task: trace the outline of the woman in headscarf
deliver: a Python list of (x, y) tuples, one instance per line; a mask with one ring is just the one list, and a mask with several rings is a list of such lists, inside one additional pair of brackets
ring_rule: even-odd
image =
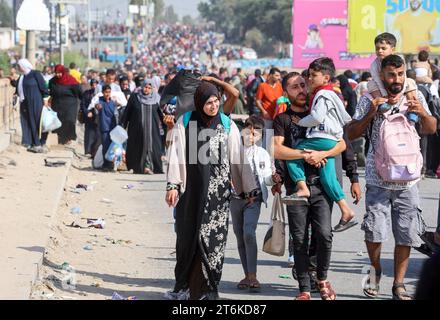
[(27, 147), (29, 151), (36, 153), (44, 153), (46, 151), (45, 146), (47, 138), (47, 133), (41, 133), (40, 123), (44, 102), (44, 96), (48, 94), (44, 79), (41, 73), (38, 71), (33, 70), (32, 64), (26, 59), (21, 59), (18, 63), (20, 70), (23, 74), (18, 80), (17, 91), (20, 102), (20, 114), (22, 130), (22, 144)]
[(77, 139), (76, 130), (76, 122), (80, 101), (82, 98), (82, 93), (80, 85), (75, 78), (70, 75), (68, 70), (62, 65), (55, 65), (55, 77), (49, 81), (49, 87), (51, 98), (52, 109), (57, 113), (62, 125), (61, 127), (54, 132), (58, 135), (58, 143), (64, 145), (68, 145)]
[(348, 79), (345, 75), (340, 75), (336, 77), (339, 81), (342, 94), (346, 103), (346, 109), (348, 114), (349, 114), (352, 118), (354, 114), (357, 106), (357, 96), (355, 92), (351, 86)]
[(85, 155), (89, 155), (94, 158), (101, 142), (101, 139), (98, 124), (98, 120), (95, 113), (88, 109), (93, 99), (98, 82), (96, 79), (91, 79), (89, 83), (90, 89), (83, 92), (82, 98), (80, 106), (83, 117), (84, 125), (84, 141)]
[[(175, 269), (176, 284), (174, 290), (166, 295), (170, 299), (218, 299), (218, 286), (221, 279), (228, 229), (232, 189), (252, 202), (257, 186), (249, 164), (243, 161), (243, 150), (240, 133), (236, 125), (229, 117), (219, 112), (220, 102), (220, 95), (216, 86), (204, 80), (196, 91), (194, 97), (195, 111), (187, 113), (180, 117), (173, 129), (172, 143), (169, 150), (169, 161), (166, 202), (169, 206), (176, 207), (176, 255), (177, 261)], [(228, 95), (228, 102), (233, 104), (238, 97), (237, 89), (232, 88)]]
[(159, 104), (161, 98), (154, 89), (154, 84), (152, 80), (146, 79), (136, 93), (131, 95), (122, 118), (122, 126), (128, 130), (128, 138), (126, 156), (127, 168), (137, 174), (160, 174), (164, 173), (161, 157), (162, 155), (162, 143), (161, 133), (163, 117)]

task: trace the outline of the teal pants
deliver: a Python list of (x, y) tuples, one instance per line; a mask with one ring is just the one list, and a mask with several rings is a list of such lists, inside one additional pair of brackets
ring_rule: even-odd
[[(325, 166), (320, 168), (320, 182), (330, 199), (335, 202), (338, 202), (346, 198), (342, 188), (337, 179), (335, 167), (335, 158), (328, 158)], [(332, 149), (336, 146), (337, 142), (333, 140), (321, 138), (314, 138), (310, 139), (307, 139), (301, 142), (295, 149), (303, 150), (307, 149), (319, 151), (327, 151)], [(300, 159), (301, 160), (295, 160), (287, 161), (287, 165), (290, 176), (295, 183), (302, 181), (306, 181), (304, 166), (304, 160)]]

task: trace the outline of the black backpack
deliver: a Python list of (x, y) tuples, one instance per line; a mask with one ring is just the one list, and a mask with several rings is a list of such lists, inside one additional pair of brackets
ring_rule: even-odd
[(437, 130), (440, 130), (440, 98), (431, 94), (430, 89), (425, 86), (421, 85), (420, 84), (419, 89), (424, 96), (427, 102), (430, 111), (433, 117), (434, 116), (437, 120)]

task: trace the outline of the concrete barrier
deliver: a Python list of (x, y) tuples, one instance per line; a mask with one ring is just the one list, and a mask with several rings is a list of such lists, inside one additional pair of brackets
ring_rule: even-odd
[(16, 133), (17, 129), (19, 114), (18, 110), (18, 106), (14, 106), (14, 101), (13, 96), (15, 89), (10, 85), (10, 81), (7, 79), (0, 79), (0, 152), (6, 149), (9, 145), (14, 134)]

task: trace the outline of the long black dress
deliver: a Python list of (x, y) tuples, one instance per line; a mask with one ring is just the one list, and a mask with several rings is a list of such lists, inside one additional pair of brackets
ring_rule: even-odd
[[(218, 285), (221, 279), (228, 231), (228, 224), (230, 208), (231, 186), (231, 169), (228, 155), (228, 136), (218, 117), (211, 125), (211, 129), (216, 130), (216, 135), (209, 140), (209, 152), (207, 156), (213, 160), (207, 165), (198, 161), (194, 164), (190, 164), (190, 148), (186, 148), (187, 172), (187, 185), (186, 190), (181, 197), (176, 208), (177, 242), (176, 240), (177, 261), (175, 272), (176, 279), (175, 292), (182, 290), (189, 289), (192, 297), (198, 298), (204, 293), (212, 293), (211, 299), (218, 297)], [(197, 112), (193, 112), (191, 120), (199, 123), (197, 130), (199, 134), (201, 130), (201, 120)], [(197, 152), (205, 145), (207, 141), (197, 141)], [(189, 130), (186, 130), (186, 146), (190, 145)]]
[(20, 111), (22, 130), (22, 144), (29, 146), (40, 146), (45, 145), (47, 137), (47, 133), (40, 133), (40, 121), (44, 103), (43, 100), (44, 96), (48, 94), (44, 79), (40, 72), (32, 70), (28, 75), (22, 75), (23, 79), (23, 91), (25, 99), (20, 105)]
[(53, 78), (49, 83), (49, 88), (52, 99), (52, 108), (58, 115), (58, 117), (63, 126), (54, 132), (58, 134), (58, 144), (65, 144), (71, 140), (76, 140), (77, 137), (76, 132), (76, 122), (80, 101), (82, 98), (82, 93), (80, 85), (60, 85), (55, 82)]
[(128, 137), (126, 156), (127, 168), (137, 174), (143, 174), (146, 167), (151, 170), (156, 174), (163, 174), (163, 167), (161, 158), (162, 152), (162, 141), (160, 131), (163, 116), (158, 103), (151, 105), (143, 105), (140, 101), (137, 94), (132, 94), (129, 100), (122, 119), (122, 126), (127, 129)]

